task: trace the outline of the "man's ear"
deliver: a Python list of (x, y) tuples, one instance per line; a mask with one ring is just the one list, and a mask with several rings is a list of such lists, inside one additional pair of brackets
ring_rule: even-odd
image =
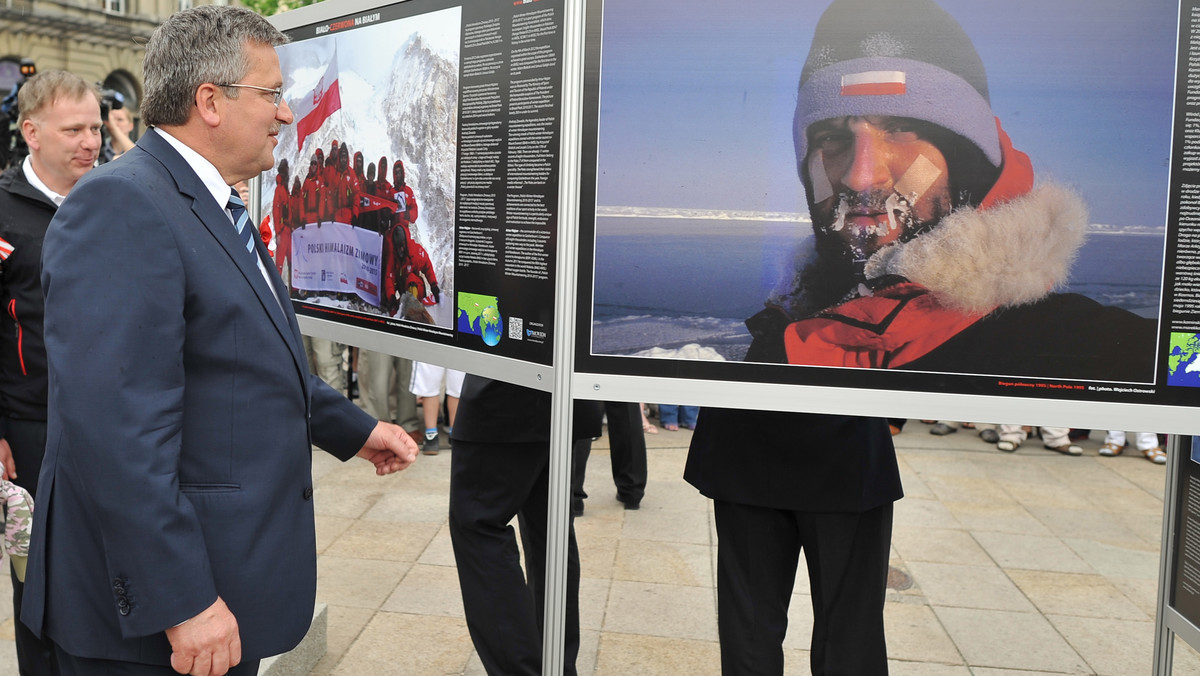
[(224, 102), (224, 93), (215, 85), (211, 83), (204, 83), (196, 90), (195, 103), (198, 114), (208, 127), (218, 127), (221, 120), (221, 109)]
[(21, 125), (21, 132), (26, 144), (30, 150), (40, 150), (40, 140), (38, 136), (39, 131), (38, 126), (32, 119), (26, 118)]

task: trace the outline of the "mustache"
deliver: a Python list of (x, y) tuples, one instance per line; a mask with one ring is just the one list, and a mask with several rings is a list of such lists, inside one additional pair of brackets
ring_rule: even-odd
[(905, 197), (894, 190), (877, 189), (866, 191), (841, 191), (835, 194), (835, 205), (845, 205), (850, 211), (867, 211), (881, 213), (888, 212), (898, 207), (905, 209), (911, 209), (911, 205)]

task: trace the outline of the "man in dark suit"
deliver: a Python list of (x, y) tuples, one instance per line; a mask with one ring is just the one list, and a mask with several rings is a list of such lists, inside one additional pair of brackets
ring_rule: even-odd
[(717, 561), (718, 621), (723, 676), (784, 673), (782, 644), (787, 630), (787, 615), (801, 549), (807, 563), (814, 618), (810, 658), (811, 674), (887, 674), (887, 661), (883, 617), (894, 501), (903, 497), (897, 463), (888, 425), (884, 419), (769, 411), (705, 408), (700, 412), (683, 477), (712, 500), (719, 544)]
[(416, 445), (398, 426), (377, 422), (310, 373), (286, 290), (229, 186), (271, 167), (278, 129), (293, 118), (281, 95), (282, 76), (274, 47), (287, 39), (262, 18), (240, 7), (203, 6), (176, 14), (156, 30), (146, 48), (142, 118), (153, 128), (122, 158), (88, 174), (59, 210), (46, 235), (43, 262), (49, 383), (48, 444), (40, 479), (22, 622), (54, 642), (64, 674), (255, 674), (260, 658), (290, 650), (305, 635), (313, 608), (316, 572), (310, 448), (314, 443), (345, 461), (356, 454), (371, 461), (380, 475), (403, 469), (417, 457)]
[[(18, 93), (19, 126), (31, 154), (0, 177), (0, 306), (7, 310), (0, 315), (0, 478), (11, 480), (36, 498), (38, 477), (46, 443), (47, 372), (43, 337), (43, 299), (40, 279), (42, 246), (45, 232), (59, 205), (81, 177), (92, 168), (101, 147), (101, 118), (99, 92), (83, 78), (62, 70), (44, 71), (24, 82)], [(52, 676), (58, 673), (52, 644), (37, 638), (19, 622), (14, 629), (19, 669), (22, 676)], [(12, 577), (14, 614), (20, 616), (23, 585), (14, 568)]]
[[(485, 670), (491, 675), (541, 676), (542, 670), (551, 422), (551, 395), (546, 392), (468, 374), (464, 381), (456, 421), (451, 434), (453, 445), (451, 469), (449, 524), (468, 629)], [(579, 645), (579, 558), (572, 519), (569, 531), (563, 675), (574, 676)], [(572, 434), (577, 443), (598, 436), (602, 427), (599, 402), (575, 401)], [(525, 564), (523, 572), (511, 523), (515, 516), (519, 521)]]

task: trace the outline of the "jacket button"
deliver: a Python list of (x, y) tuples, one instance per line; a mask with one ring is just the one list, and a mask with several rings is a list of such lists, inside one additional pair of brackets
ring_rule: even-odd
[(313, 489), (310, 485), (304, 489), (303, 494), (303, 499), (307, 501), (312, 499), (313, 493)]

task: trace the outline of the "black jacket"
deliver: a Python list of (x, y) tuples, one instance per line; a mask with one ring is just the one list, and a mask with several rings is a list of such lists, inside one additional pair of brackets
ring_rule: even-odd
[[(690, 447), (683, 478), (709, 498), (754, 506), (814, 512), (863, 512), (904, 497), (894, 447), (886, 421), (880, 418), (756, 410), (702, 408)], [(771, 313), (765, 312), (746, 322), (755, 338), (746, 361), (779, 361), (783, 359), (782, 330), (787, 320), (771, 321)]]
[(43, 328), (44, 302), (40, 280), (42, 245), (46, 230), (57, 209), (56, 205), (27, 181), (22, 168), (19, 164), (0, 176), (0, 237), (13, 247), (12, 253), (0, 263), (0, 300), (3, 310), (0, 314), (0, 416), (45, 421), (47, 401), (47, 372)]
[(1137, 382), (1153, 382), (1157, 322), (1120, 308), (1104, 305), (1079, 294), (1051, 294), (1037, 303), (998, 309), (928, 353), (903, 367), (907, 370), (1006, 376)]
[[(549, 442), (551, 430), (551, 393), (505, 382), (468, 374), (464, 380), (454, 426), (451, 435), (453, 440), (482, 443)], [(573, 402), (573, 421), (572, 436), (575, 440), (599, 437), (601, 433), (603, 411), (600, 402), (577, 400)]]

